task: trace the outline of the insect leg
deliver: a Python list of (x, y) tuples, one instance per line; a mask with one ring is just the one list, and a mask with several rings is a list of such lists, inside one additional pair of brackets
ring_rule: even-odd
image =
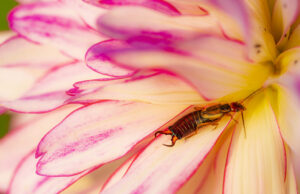
[(162, 144), (165, 146), (169, 147), (173, 147), (178, 139), (177, 137), (173, 135), (171, 140), (172, 142), (172, 144), (170, 145)]
[(216, 128), (217, 128), (219, 123), (218, 122), (214, 122), (210, 124), (216, 127), (213, 128), (214, 131)]
[(170, 131), (169, 129), (164, 131), (159, 131), (155, 132), (154, 136), (155, 135), (156, 138), (158, 134), (172, 135), (173, 135), (172, 131)]
[(239, 122), (235, 119), (233, 117), (230, 113), (226, 114), (231, 117), (231, 119), (237, 123)]

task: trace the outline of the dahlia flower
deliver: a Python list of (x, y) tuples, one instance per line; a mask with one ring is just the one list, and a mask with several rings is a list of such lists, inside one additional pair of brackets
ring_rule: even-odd
[[(13, 122), (13, 128), (7, 136), (0, 140), (0, 189), (12, 193), (91, 193), (95, 192), (110, 193), (222, 193), (230, 194), (251, 193), (296, 193), (300, 178), (299, 115), (300, 117), (299, 68), (300, 55), (299, 0), (268, 1), (264, 0), (244, 1), (191, 0), (187, 1), (173, 0), (43, 0), (20, 0), (21, 5), (10, 12), (9, 19), (11, 29), (16, 33), (0, 45), (1, 63), (0, 102), (2, 109), (18, 112)], [(219, 104), (227, 104), (239, 102), (247, 109), (243, 111), (244, 121), (238, 112), (223, 117), (217, 124), (204, 127), (188, 138), (178, 140), (173, 148), (162, 146), (169, 143), (171, 137), (163, 135), (154, 138), (154, 131), (165, 130), (179, 119), (198, 108)]]

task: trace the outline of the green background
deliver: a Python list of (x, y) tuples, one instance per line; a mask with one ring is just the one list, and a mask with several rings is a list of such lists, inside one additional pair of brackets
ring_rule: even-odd
[[(0, 29), (1, 31), (5, 31), (9, 30), (7, 20), (7, 15), (9, 11), (10, 10), (15, 6), (18, 4), (15, 1), (11, 0), (1, 0), (0, 3)], [(9, 114), (3, 114), (1, 115), (0, 116), (0, 138), (4, 136), (7, 132), (9, 127), (9, 124), (11, 117)]]

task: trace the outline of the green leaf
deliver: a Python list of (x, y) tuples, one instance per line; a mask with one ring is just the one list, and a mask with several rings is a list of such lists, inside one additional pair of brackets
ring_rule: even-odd
[(13, 0), (1, 0), (0, 3), (0, 30), (2, 31), (7, 30), (9, 29), (7, 20), (7, 16), (10, 10), (17, 5), (17, 4), (18, 3)]

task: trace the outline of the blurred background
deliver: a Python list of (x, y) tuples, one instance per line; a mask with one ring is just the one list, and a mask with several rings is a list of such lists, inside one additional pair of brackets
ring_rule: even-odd
[[(1, 0), (0, 3), (0, 31), (5, 31), (9, 30), (7, 20), (7, 15), (11, 9), (17, 5), (17, 3), (13, 0)], [(11, 117), (12, 116), (6, 113), (1, 115), (0, 116), (0, 138), (1, 138), (7, 133), (9, 126), (9, 124)]]

